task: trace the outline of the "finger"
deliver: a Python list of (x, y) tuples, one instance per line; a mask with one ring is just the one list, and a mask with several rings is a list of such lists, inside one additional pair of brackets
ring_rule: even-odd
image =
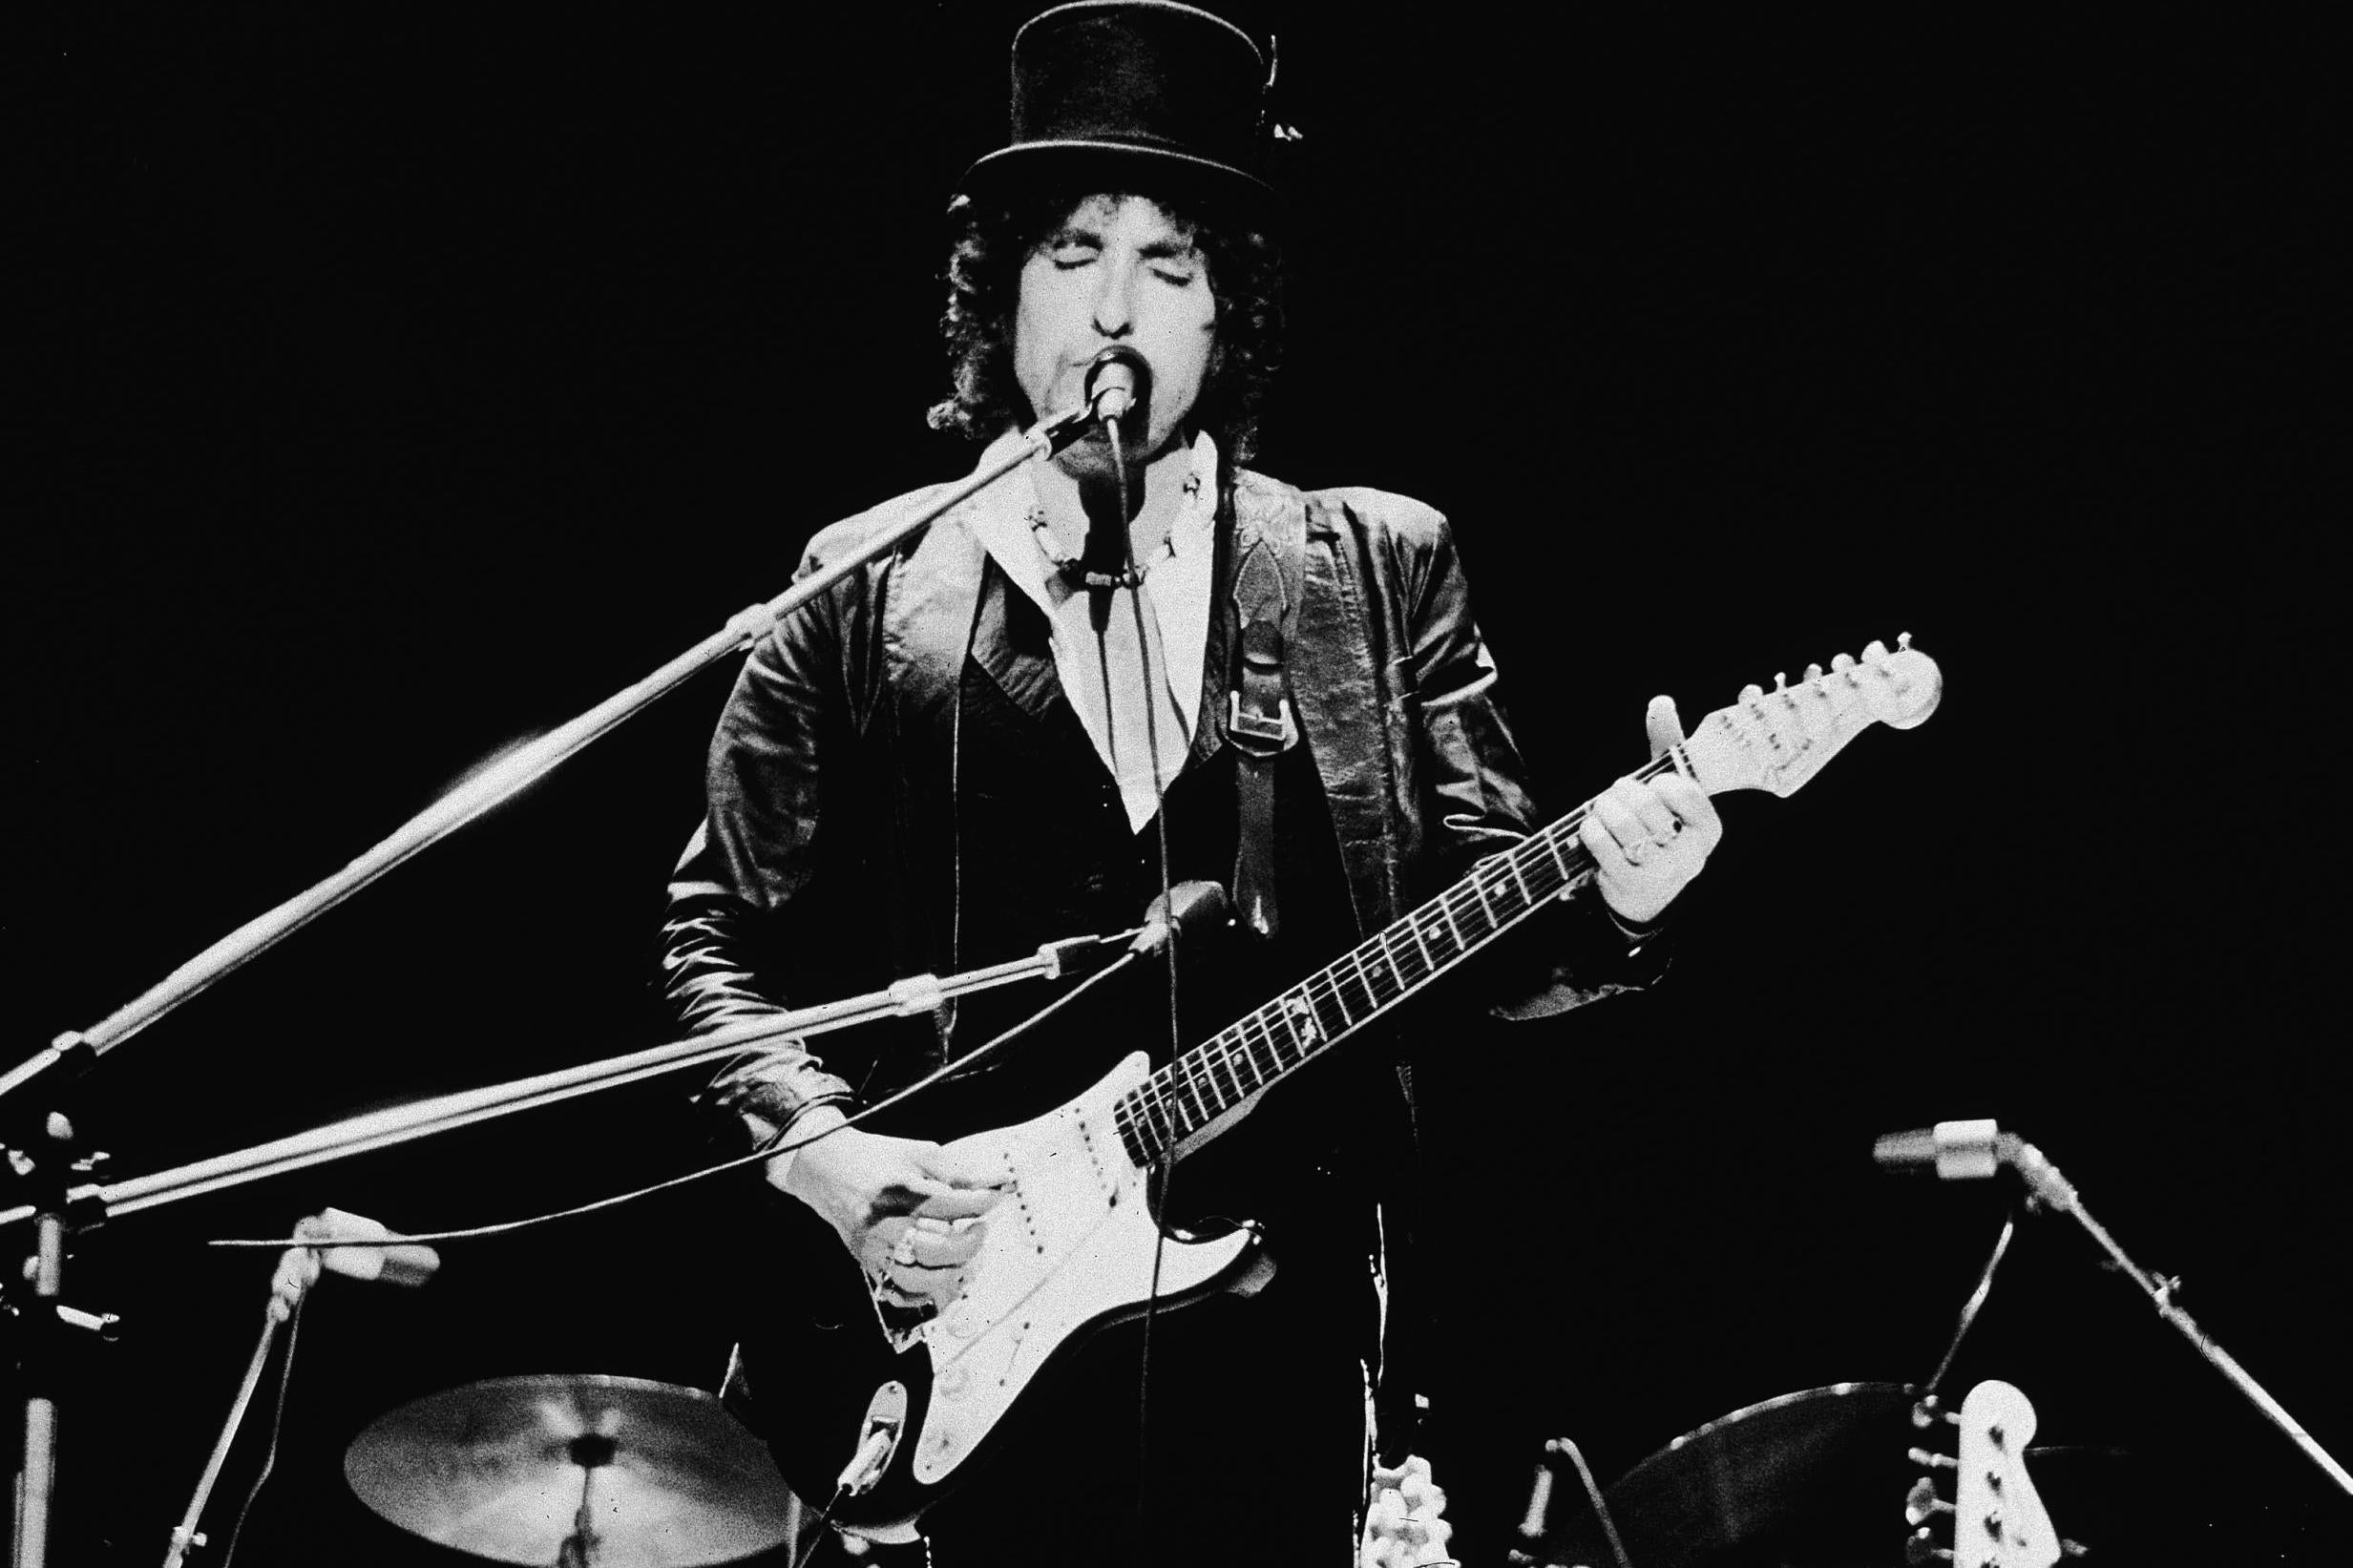
[(886, 1289), (903, 1301), (942, 1306), (953, 1300), (960, 1293), (963, 1282), (963, 1271), (952, 1268), (927, 1269), (893, 1265), (885, 1270), (884, 1285)]
[(912, 1252), (914, 1266), (930, 1269), (961, 1267), (977, 1255), (985, 1238), (986, 1226), (981, 1223), (955, 1226), (937, 1221), (918, 1220), (909, 1233), (910, 1246), (900, 1248), (900, 1257)]
[(1599, 875), (1605, 884), (1633, 876), (1634, 868), (1626, 856), (1623, 847), (1604, 822), (1597, 804), (1588, 809), (1578, 827), (1579, 838), (1593, 860)]
[(941, 1182), (922, 1183), (920, 1200), (905, 1211), (914, 1217), (945, 1220), (975, 1217), (988, 1212), (1004, 1195), (997, 1188), (954, 1186)]
[(1616, 781), (1610, 788), (1609, 794), (1636, 819), (1645, 837), (1663, 846), (1673, 838), (1681, 826), (1679, 818), (1669, 803), (1650, 784), (1628, 777)]
[(1588, 820), (1597, 817), (1619, 847), (1621, 855), (1629, 865), (1640, 865), (1652, 835), (1614, 788), (1596, 798)]
[(1678, 818), (1685, 832), (1697, 834), (1699, 847), (1703, 851), (1713, 847), (1723, 834), (1721, 819), (1711, 798), (1696, 783), (1679, 774), (1663, 775), (1652, 784), (1660, 797)]
[(952, 1144), (928, 1146), (917, 1151), (917, 1162), (924, 1173), (951, 1186), (962, 1188), (1000, 1188), (1008, 1179), (1003, 1154), (974, 1146), (973, 1140), (960, 1140)]
[(1672, 747), (1681, 743), (1685, 738), (1672, 697), (1662, 695), (1651, 699), (1646, 709), (1645, 725), (1651, 760), (1656, 760)]

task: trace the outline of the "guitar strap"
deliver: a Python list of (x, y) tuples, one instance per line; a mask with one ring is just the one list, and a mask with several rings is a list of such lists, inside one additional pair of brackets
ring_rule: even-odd
[(1235, 555), (1231, 597), (1236, 628), (1234, 664), (1229, 688), (1226, 741), (1234, 753), (1237, 804), (1237, 848), (1233, 890), (1242, 920), (1260, 937), (1271, 937), (1280, 927), (1273, 861), (1276, 760), (1301, 738), (1288, 692), (1285, 658), (1286, 636), (1295, 622), (1296, 586), (1303, 578), (1305, 544), (1305, 507), (1295, 495), (1271, 494), (1259, 486), (1235, 487)]

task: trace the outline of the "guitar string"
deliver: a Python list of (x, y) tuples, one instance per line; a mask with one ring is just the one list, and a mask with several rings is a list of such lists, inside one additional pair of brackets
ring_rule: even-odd
[[(1442, 909), (1457, 930), (1474, 913), (1477, 935), (1456, 941), (1457, 951), (1442, 961), (1425, 963), (1418, 973), (1383, 940), (1387, 931), (1365, 942), (1184, 1057), (1129, 1093), (1155, 1136), (1183, 1138), (1172, 1124), (1181, 1119), (1197, 1126), (1215, 1118), (1200, 1085), (1216, 1093), (1216, 1068), (1223, 1067), (1240, 1094), (1251, 1093), (1428, 982), (1559, 892), (1575, 877), (1582, 847), (1560, 843), (1586, 813), (1581, 808), (1483, 865), (1474, 875), (1396, 924), (1414, 930), (1426, 923), (1430, 910)], [(1307, 1004), (1314, 1022), (1314, 1035), (1299, 1045), (1297, 1028), (1285, 1027), (1295, 1042), (1287, 1052), (1271, 1020), (1283, 1015), (1293, 999)], [(1526, 904), (1499, 920), (1479, 888), (1506, 886), (1499, 870), (1507, 867)], [(1352, 1008), (1342, 991), (1341, 971), (1353, 962), (1369, 1007)], [(1342, 1021), (1336, 1030), (1324, 1023), (1319, 999)], [(1187, 1115), (1181, 1097), (1188, 1094), (1206, 1117)], [(1241, 1091), (1241, 1070), (1247, 1066), (1257, 1082)], [(1264, 1051), (1250, 1040), (1253, 1024), (1264, 1041)]]
[[(1573, 836), (1595, 804), (1587, 802), (1484, 863), (1450, 888), (1136, 1086), (1114, 1106), (1115, 1122), (1124, 1139), (1153, 1160), (1237, 1102), (1419, 989), (1561, 893), (1592, 861)], [(1315, 1025), (1313, 1036), (1287, 1053), (1271, 1023), (1295, 1000), (1305, 1003)], [(1232, 1101), (1212, 1108), (1219, 1066), (1239, 1090), (1241, 1068), (1250, 1068), (1258, 1082)], [(1444, 915), (1454, 952), (1432, 965), (1425, 940), (1439, 934), (1432, 915)], [(1349, 966), (1371, 1006), (1352, 1009), (1341, 988)], [(1667, 753), (1632, 775), (1646, 781), (1675, 767), (1674, 757)], [(1417, 935), (1414, 949), (1393, 950), (1386, 938), (1401, 927)], [(1497, 917), (1492, 896), (1517, 891), (1520, 906)], [(1336, 1031), (1325, 1024), (1320, 1001), (1342, 1022)], [(1263, 1053), (1249, 1037), (1253, 1023), (1265, 1040)], [(1201, 1117), (1187, 1111), (1182, 1097), (1188, 1094)], [(1423, 960), (1418, 975), (1407, 960), (1418, 956)], [(1295, 1041), (1300, 1031), (1285, 1026)]]

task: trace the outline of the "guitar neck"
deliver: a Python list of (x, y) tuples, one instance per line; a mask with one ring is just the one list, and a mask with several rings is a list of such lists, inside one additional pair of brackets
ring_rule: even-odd
[[(1256, 1094), (1420, 989), (1565, 890), (1593, 866), (1577, 834), (1590, 805), (1581, 807), (1480, 866), (1444, 892), (1154, 1074), (1121, 1098), (1114, 1113), (1125, 1150), (1142, 1165), (1177, 1154)], [(1816, 664), (1795, 687), (1777, 676), (1772, 692), (1751, 684), (1734, 703), (1709, 715), (1684, 741), (1634, 776), (1642, 780), (1677, 770), (1711, 796), (1729, 789), (1762, 788), (1783, 797), (1795, 791), (1861, 729), (1876, 721), (1905, 729), (1923, 721), (1940, 701), (1942, 677), (1932, 659), (1911, 648), (1907, 634), (1893, 652), (1873, 641), (1859, 659), (1840, 654), (1827, 672)]]
[[(1587, 809), (1582, 806), (1492, 858), (1440, 894), (1153, 1074), (1120, 1099), (1114, 1118), (1127, 1153), (1142, 1165), (1166, 1158), (1256, 1094), (1360, 1029), (1563, 893), (1594, 864), (1577, 834)], [(1646, 779), (1671, 768), (1674, 761), (1663, 757), (1637, 775)]]

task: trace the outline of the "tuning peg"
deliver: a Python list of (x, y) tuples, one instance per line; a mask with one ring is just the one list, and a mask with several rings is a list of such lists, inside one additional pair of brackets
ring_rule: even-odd
[(1809, 664), (1805, 673), (1805, 679), (1810, 682), (1817, 681), (1822, 679), (1824, 672), (1822, 666), (1817, 662)]
[(1914, 1446), (1907, 1451), (1907, 1455), (1911, 1462), (1928, 1470), (1958, 1470), (1958, 1460), (1953, 1456), (1939, 1454)]
[(1863, 662), (1875, 664), (1883, 663), (1888, 656), (1888, 650), (1883, 642), (1874, 639), (1864, 649), (1860, 658)]
[(1949, 1425), (1960, 1425), (1960, 1416), (1943, 1409), (1942, 1401), (1932, 1393), (1916, 1402), (1912, 1410), (1911, 1418), (1916, 1429), (1926, 1430), (1940, 1420)]
[(1852, 669), (1857, 661), (1852, 656), (1842, 653), (1834, 657), (1831, 665), (1832, 671), (1842, 673)]
[(1764, 694), (1760, 686), (1751, 682), (1743, 688), (1738, 699), (1741, 702), (1754, 705), (1761, 700)]
[(1905, 1539), (1905, 1561), (1914, 1568), (1932, 1562), (1955, 1560), (1955, 1553), (1951, 1550), (1934, 1546), (1932, 1533), (1924, 1527)]
[(1909, 652), (1911, 643), (1911, 635), (1907, 632), (1899, 633), (1898, 647), (1900, 651)]
[(1787, 687), (1787, 680), (1786, 674), (1782, 672), (1776, 672), (1774, 690), (1776, 695), (1785, 694)]
[(1954, 1506), (1938, 1495), (1931, 1480), (1924, 1475), (1914, 1484), (1906, 1497), (1903, 1516), (1908, 1524), (1918, 1526), (1938, 1515), (1954, 1513)]

